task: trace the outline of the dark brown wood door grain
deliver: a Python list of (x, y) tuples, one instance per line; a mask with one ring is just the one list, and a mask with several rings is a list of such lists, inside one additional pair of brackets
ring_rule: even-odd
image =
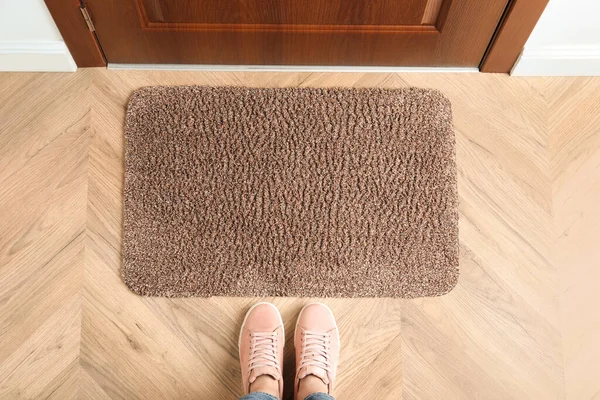
[(87, 0), (87, 6), (96, 29), (96, 34), (109, 63), (170, 64), (316, 65), (413, 66), (478, 67), (505, 8), (509, 0), (327, 0)]

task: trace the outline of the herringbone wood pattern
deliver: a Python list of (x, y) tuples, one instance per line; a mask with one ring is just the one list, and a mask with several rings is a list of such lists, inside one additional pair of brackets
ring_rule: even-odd
[[(73, 74), (0, 74), (0, 398), (197, 399), (231, 399), (241, 394), (237, 361), (237, 334), (244, 313), (257, 298), (168, 299), (139, 297), (127, 290), (120, 277), (123, 169), (123, 126), (126, 101), (134, 89), (147, 85), (186, 84), (270, 86), (415, 86), (439, 88), (452, 100), (455, 117), (460, 204), (461, 276), (458, 287), (445, 297), (426, 299), (327, 299), (338, 319), (343, 347), (337, 390), (337, 398), (424, 399), (586, 399), (600, 397), (600, 320), (595, 306), (600, 302), (599, 248), (600, 211), (600, 78), (520, 79), (500, 75), (150, 72), (83, 70)], [(272, 300), (279, 306), (289, 335), (298, 311), (309, 299), (280, 298)], [(289, 397), (293, 372), (291, 339), (286, 350), (287, 393)]]
[(546, 82), (549, 113), (551, 172), (553, 195), (553, 208), (557, 231), (557, 238), (553, 255), (560, 276), (560, 317), (562, 325), (562, 335), (565, 382), (569, 399), (600, 399), (600, 261), (600, 79), (585, 78), (565, 80), (553, 78)]

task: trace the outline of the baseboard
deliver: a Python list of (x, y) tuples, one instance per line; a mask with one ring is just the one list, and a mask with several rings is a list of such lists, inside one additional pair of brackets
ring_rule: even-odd
[(37, 71), (60, 72), (71, 72), (76, 71), (77, 67), (64, 42), (58, 41), (25, 42), (16, 41), (6, 42), (0, 41), (0, 71)]
[(294, 65), (290, 66), (284, 65), (220, 65), (198, 64), (130, 64), (108, 63), (107, 69), (118, 70), (175, 70), (198, 71), (224, 71), (247, 72), (354, 72), (358, 73), (375, 72), (385, 73), (390, 72), (403, 72), (436, 73), (444, 72), (447, 73), (474, 73), (478, 72), (478, 68), (420, 67), (410, 67), (360, 66), (310, 66)]
[(517, 76), (600, 76), (600, 45), (596, 46), (549, 47), (534, 49), (524, 49), (512, 70), (510, 75)]

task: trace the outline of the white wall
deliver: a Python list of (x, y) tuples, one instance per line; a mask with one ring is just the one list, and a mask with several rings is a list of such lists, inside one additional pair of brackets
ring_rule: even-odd
[(76, 66), (43, 0), (0, 0), (0, 71), (76, 71)]
[(551, 0), (527, 42), (519, 59), (512, 71), (512, 75), (556, 75), (560, 76), (581, 75), (600, 75), (600, 0)]

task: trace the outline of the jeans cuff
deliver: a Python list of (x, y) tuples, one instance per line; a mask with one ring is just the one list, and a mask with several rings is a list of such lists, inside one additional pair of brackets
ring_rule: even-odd
[(279, 398), (267, 393), (263, 392), (252, 392), (240, 398), (239, 400), (279, 400)]
[(334, 400), (336, 399), (332, 396), (328, 394), (319, 392), (320, 393), (315, 393), (311, 394), (303, 399), (306, 400)]

